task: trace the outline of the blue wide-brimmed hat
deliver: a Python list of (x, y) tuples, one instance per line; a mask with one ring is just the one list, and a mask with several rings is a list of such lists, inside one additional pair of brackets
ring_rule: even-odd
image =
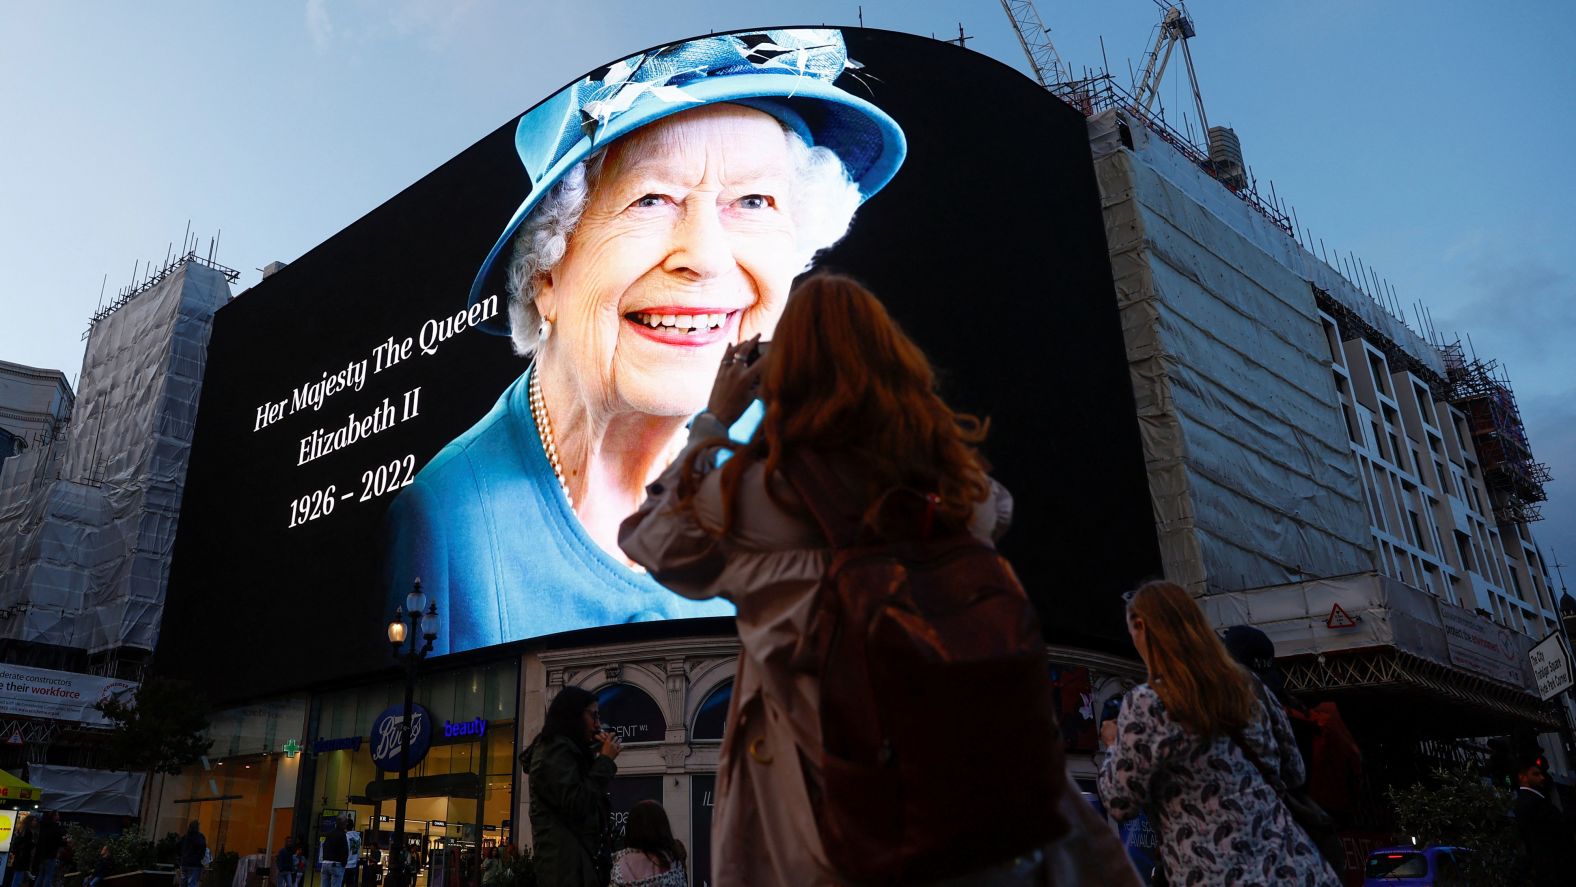
[[(553, 185), (579, 161), (639, 127), (703, 104), (735, 103), (767, 112), (814, 146), (823, 146), (837, 153), (865, 200), (893, 178), (906, 154), (906, 141), (898, 124), (878, 107), (834, 85), (839, 76), (860, 66), (848, 58), (841, 32), (829, 29), (794, 29), (712, 36), (660, 48), (627, 58), (566, 88), (521, 116), (516, 131), (515, 146), (532, 183), (531, 191), (510, 220), (480, 268), (469, 294), (470, 305), (503, 288), (488, 285), (519, 226)], [(489, 333), (507, 334), (507, 326), (495, 319), (482, 324)]]

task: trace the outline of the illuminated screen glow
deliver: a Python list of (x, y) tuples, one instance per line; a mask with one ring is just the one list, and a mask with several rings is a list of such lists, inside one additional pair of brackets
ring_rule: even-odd
[[(933, 359), (953, 407), (992, 419), (986, 453), (1016, 502), (1014, 528), (1001, 543), (1041, 610), (1048, 638), (1118, 650), (1126, 641), (1115, 594), (1160, 569), (1085, 120), (1017, 71), (976, 53), (918, 36), (851, 28), (707, 36), (665, 50), (711, 72), (697, 80), (625, 59), (597, 69), (498, 130), (217, 312), (181, 518), (157, 667), (194, 679), (217, 699), (252, 696), (387, 667), (387, 624), (417, 578), (438, 612), (435, 657), (521, 642), (551, 646), (728, 629), (729, 604), (685, 601), (626, 565), (615, 546), (619, 494), (581, 482), (587, 438), (574, 432), (614, 413), (663, 418), (676, 431), (704, 405), (722, 348), (744, 336), (769, 333), (795, 275), (818, 240), (801, 221), (813, 215), (788, 133), (838, 152), (865, 202), (815, 266), (851, 274), (871, 288)], [(595, 149), (607, 151), (585, 183), (585, 210), (563, 256), (521, 266), (539, 311), (514, 311), (524, 331), (510, 340), (510, 264), (550, 186)], [(274, 650), (313, 650), (312, 655), (235, 657), (231, 633), (214, 624), (220, 601)], [(668, 287), (672, 254), (687, 249), (706, 255), (708, 287)], [(538, 344), (540, 314), (553, 321), (535, 366), (516, 349)], [(551, 438), (531, 407), (537, 372)], [(825, 48), (839, 32), (856, 71)], [(720, 237), (721, 252), (689, 236), (702, 228)], [(665, 464), (673, 441), (659, 441), (652, 465)], [(558, 475), (582, 495), (571, 504)]]

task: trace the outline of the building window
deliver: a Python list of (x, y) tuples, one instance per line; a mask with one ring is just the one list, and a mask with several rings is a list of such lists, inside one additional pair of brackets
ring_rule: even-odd
[(1387, 375), (1383, 358), (1379, 355), (1370, 352), (1368, 356), (1371, 371), (1373, 375), (1375, 386), (1379, 393), (1389, 397), (1390, 393)]
[(731, 703), (733, 687), (733, 680), (729, 679), (709, 692), (701, 703), (695, 716), (691, 733), (691, 741), (722, 741), (725, 725), (726, 715)]

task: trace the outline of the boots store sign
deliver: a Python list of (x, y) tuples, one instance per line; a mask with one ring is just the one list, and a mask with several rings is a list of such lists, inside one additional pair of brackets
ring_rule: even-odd
[[(371, 732), (371, 756), (375, 765), (385, 772), (398, 772), (403, 771), (400, 738), (403, 731), (404, 709), (401, 704), (386, 709), (374, 719)], [(427, 754), (433, 738), (433, 720), (430, 712), (421, 704), (413, 704), (411, 718), (411, 735), (408, 760), (404, 763), (411, 767), (416, 766)]]

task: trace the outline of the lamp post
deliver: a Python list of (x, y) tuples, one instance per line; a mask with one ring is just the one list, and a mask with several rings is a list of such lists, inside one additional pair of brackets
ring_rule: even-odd
[(416, 679), (420, 663), (431, 650), (438, 633), (438, 614), (435, 603), (429, 603), (417, 577), (402, 609), (397, 607), (387, 628), (387, 637), (396, 660), (404, 663), (406, 675), (402, 725), (400, 732), (400, 758), (394, 835), (390, 861), (390, 887), (405, 887), (406, 852), (404, 831), (408, 788), (411, 727)]

